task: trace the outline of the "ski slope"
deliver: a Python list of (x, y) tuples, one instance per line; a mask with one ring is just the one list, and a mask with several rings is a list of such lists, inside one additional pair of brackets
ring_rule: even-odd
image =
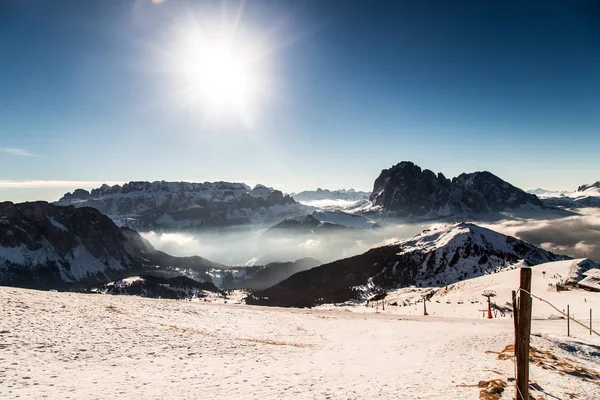
[[(508, 379), (514, 377), (514, 365), (510, 359), (500, 359), (498, 353), (513, 341), (512, 319), (459, 318), (440, 315), (399, 315), (388, 306), (385, 311), (359, 306), (360, 312), (349, 312), (343, 307), (327, 310), (266, 308), (209, 302), (148, 299), (136, 297), (47, 292), (0, 287), (0, 301), (3, 307), (0, 322), (0, 399), (57, 399), (181, 399), (198, 398), (217, 399), (479, 399), (479, 382), (499, 379), (508, 385), (502, 398), (514, 398), (514, 386)], [(534, 325), (533, 346), (590, 371), (598, 371), (598, 340), (577, 331), (574, 338), (566, 338), (562, 333), (563, 321), (545, 320)], [(541, 388), (532, 392), (537, 398), (568, 398), (567, 392), (579, 399), (593, 399), (598, 390), (597, 383), (544, 368), (541, 362), (531, 366), (531, 378)]]
[[(517, 268), (462, 281), (440, 288), (404, 288), (390, 292), (385, 299), (386, 303), (399, 303), (397, 307), (390, 307), (390, 312), (401, 314), (422, 314), (423, 308), (422, 300), (423, 295), (433, 290), (437, 291), (427, 304), (428, 312), (434, 315), (439, 315), (475, 318), (482, 315), (482, 310), (487, 308), (487, 300), (482, 296), (483, 290), (494, 290), (497, 296), (492, 299), (497, 305), (512, 308), (512, 291), (519, 289), (520, 275), (520, 265), (516, 265)], [(586, 265), (589, 261), (585, 259), (577, 259), (545, 263), (532, 267), (532, 294), (550, 302), (560, 310), (566, 312), (569, 305), (571, 315), (578, 319), (589, 320), (589, 311), (591, 307), (596, 310), (597, 318), (600, 318), (600, 293), (587, 291), (580, 289), (557, 292), (556, 283), (574, 277), (581, 277), (581, 267)], [(533, 298), (532, 315), (533, 319), (545, 319), (560, 318), (561, 314), (545, 303)]]

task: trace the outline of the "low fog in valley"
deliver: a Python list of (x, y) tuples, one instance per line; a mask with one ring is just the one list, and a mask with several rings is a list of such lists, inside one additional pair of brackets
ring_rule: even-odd
[[(239, 228), (223, 230), (216, 232), (188, 232), (166, 233), (147, 232), (142, 235), (158, 249), (174, 255), (183, 256), (198, 255), (227, 265), (264, 264), (277, 261), (291, 261), (305, 257), (313, 257), (324, 263), (364, 253), (369, 249), (390, 244), (396, 241), (409, 238), (432, 226), (439, 225), (439, 221), (417, 224), (403, 224), (387, 225), (371, 231), (348, 230), (308, 235), (285, 234), (279, 231), (276, 236), (265, 233), (265, 229)], [(489, 223), (478, 223), (493, 230), (525, 240), (550, 251), (575, 257), (586, 257), (596, 260), (600, 259), (600, 210), (591, 208), (578, 210), (579, 215), (553, 219), (507, 219)]]
[(183, 256), (199, 255), (213, 261), (228, 265), (261, 264), (279, 261), (291, 261), (306, 257), (312, 257), (324, 263), (360, 254), (372, 248), (386, 245), (402, 239), (409, 238), (426, 229), (426, 225), (409, 224), (383, 227), (372, 231), (349, 230), (309, 235), (298, 235), (279, 232), (270, 236), (264, 229), (258, 230), (243, 228), (224, 230), (217, 232), (198, 232), (160, 233), (150, 232), (141, 234), (158, 249), (174, 255)]

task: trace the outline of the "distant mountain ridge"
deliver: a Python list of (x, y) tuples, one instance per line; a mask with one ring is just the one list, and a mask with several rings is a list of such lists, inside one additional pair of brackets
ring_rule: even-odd
[[(304, 258), (291, 262), (274, 262), (264, 265), (260, 265), (241, 267), (234, 267), (226, 270), (216, 271), (210, 271), (214, 281), (223, 289), (242, 289), (259, 290), (268, 288), (288, 278), (294, 274), (314, 267), (323, 264), (319, 261), (312, 258)], [(217, 272), (219, 277), (213, 276)]]
[(594, 207), (600, 207), (600, 180), (591, 184), (580, 185), (577, 190), (572, 192), (548, 193), (543, 196), (542, 200), (544, 204), (550, 207), (556, 207), (570, 209)]
[(368, 206), (362, 205), (356, 211), (374, 211), (400, 217), (409, 217), (427, 219), (432, 219), (441, 217), (458, 216), (502, 211), (527, 207), (539, 208), (544, 206), (537, 196), (528, 193), (512, 185), (487, 171), (470, 173), (464, 173), (450, 180), (441, 173), (436, 174), (429, 170), (423, 170), (412, 162), (404, 161), (388, 169), (383, 170), (375, 182)]
[(242, 183), (218, 182), (208, 182), (200, 183), (159, 181), (151, 182), (140, 181), (111, 186), (105, 185), (90, 191), (79, 189), (67, 194), (54, 204), (93, 207), (110, 217), (117, 225), (130, 227), (139, 231), (162, 230), (188, 230), (263, 223), (281, 219), (299, 212), (306, 212), (313, 209), (298, 203), (292, 198), (277, 190), (261, 185), (252, 188)]
[(196, 278), (200, 280), (211, 281), (206, 272), (211, 268), (220, 268), (225, 266), (199, 257), (174, 257), (155, 249), (136, 232), (128, 228), (119, 228), (114, 222), (94, 208), (86, 207), (58, 206), (45, 202), (35, 202), (15, 204), (11, 202), (0, 202), (0, 285), (4, 285), (46, 289), (51, 288), (66, 288), (101, 283), (135, 274), (154, 273), (177, 275), (177, 271), (188, 270), (194, 273)]
[(369, 230), (376, 227), (375, 223), (362, 216), (338, 211), (315, 211), (307, 215), (301, 215), (289, 217), (280, 223), (270, 228), (267, 232), (272, 233), (279, 231), (285, 231), (299, 233), (316, 233), (320, 232), (343, 229), (362, 230)]
[(331, 190), (318, 188), (317, 190), (305, 191), (289, 194), (297, 201), (305, 201), (328, 200), (339, 200), (354, 201), (365, 200), (369, 198), (371, 192), (356, 191), (353, 189), (349, 189)]
[(427, 230), (413, 238), (370, 250), (360, 255), (326, 264), (294, 275), (273, 287), (254, 293), (245, 300), (249, 304), (277, 306), (308, 307), (326, 303), (344, 302), (354, 298), (361, 298), (365, 292), (376, 292), (413, 285), (432, 286), (442, 286), (466, 279), (509, 268), (521, 260), (530, 265), (570, 258), (555, 254), (518, 239), (469, 223), (458, 223), (431, 230)]

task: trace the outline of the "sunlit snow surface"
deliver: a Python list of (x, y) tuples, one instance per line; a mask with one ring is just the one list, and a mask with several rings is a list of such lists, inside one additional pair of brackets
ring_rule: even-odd
[[(485, 300), (479, 293), (486, 286), (497, 290), (499, 304), (506, 301), (509, 290), (518, 286), (516, 269), (455, 284), (428, 303), (429, 317), (422, 316), (422, 302), (405, 306), (365, 307), (365, 303), (317, 309), (292, 309), (264, 308), (235, 304), (240, 300), (183, 301), (148, 299), (136, 297), (43, 292), (0, 287), (0, 300), (3, 306), (0, 326), (0, 398), (78, 398), (187, 399), (191, 398), (262, 399), (479, 399), (478, 381), (514, 378), (513, 360), (499, 360), (497, 353), (513, 342), (513, 320), (508, 316), (491, 320), (481, 318), (482, 304), (470, 304), (469, 299)], [(566, 337), (565, 320), (545, 319), (548, 312), (535, 299), (532, 344), (576, 365), (599, 371), (599, 339), (572, 323), (571, 338)], [(547, 286), (554, 274), (566, 275), (574, 269), (572, 260), (534, 267), (533, 292), (562, 306), (567, 302), (578, 319), (585, 320), (586, 309), (600, 310), (600, 294), (578, 291), (554, 294)], [(531, 363), (531, 378), (543, 391), (532, 391), (537, 398), (566, 398), (570, 392), (581, 399), (594, 399), (599, 390), (597, 384)], [(420, 299), (419, 288), (409, 288), (390, 294), (389, 300)], [(501, 398), (515, 398), (514, 386), (511, 382)]]

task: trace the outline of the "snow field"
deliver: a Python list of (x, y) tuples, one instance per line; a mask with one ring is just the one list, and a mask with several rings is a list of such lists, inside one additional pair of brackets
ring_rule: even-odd
[[(413, 288), (398, 289), (388, 295), (386, 309), (366, 307), (364, 303), (322, 306), (317, 309), (291, 309), (256, 307), (239, 304), (238, 291), (225, 305), (222, 299), (211, 299), (207, 302), (147, 299), (136, 297), (47, 292), (0, 287), (0, 398), (101, 399), (109, 398), (154, 399), (204, 398), (239, 399), (479, 399), (478, 382), (500, 379), (508, 384), (501, 398), (515, 399), (513, 354), (507, 347), (515, 340), (511, 315), (490, 320), (481, 317), (481, 310), (487, 306), (481, 292), (487, 289), (497, 290), (496, 304), (502, 305), (510, 299), (510, 291), (518, 287), (519, 271), (515, 269), (459, 282), (441, 290), (427, 304), (429, 316), (422, 316), (423, 303), (415, 303), (427, 289)], [(600, 339), (572, 322), (571, 337), (566, 337), (566, 320), (556, 319), (556, 311), (535, 299), (533, 305), (532, 346), (539, 350), (530, 366), (530, 379), (539, 386), (531, 392), (536, 398), (551, 399), (559, 398), (600, 399)], [(600, 294), (576, 290), (558, 293), (549, 286), (557, 273), (564, 277), (578, 273), (579, 260), (568, 260), (533, 266), (532, 292), (560, 307), (569, 303), (573, 314), (585, 323), (584, 312), (594, 307), (594, 327), (600, 326)], [(392, 307), (392, 302), (412, 304)]]
[(478, 398), (478, 389), (469, 385), (496, 377), (491, 369), (502, 368), (495, 354), (485, 354), (487, 350), (500, 351), (511, 338), (511, 326), (493, 321), (474, 320), (446, 321), (437, 318), (427, 321), (400, 319), (393, 316), (378, 314), (365, 315), (347, 312), (266, 308), (193, 302), (144, 299), (135, 297), (55, 293), (0, 287), (3, 308), (0, 329), (0, 398), (99, 399), (121, 397), (137, 399), (185, 398), (286, 399), (381, 399)]

